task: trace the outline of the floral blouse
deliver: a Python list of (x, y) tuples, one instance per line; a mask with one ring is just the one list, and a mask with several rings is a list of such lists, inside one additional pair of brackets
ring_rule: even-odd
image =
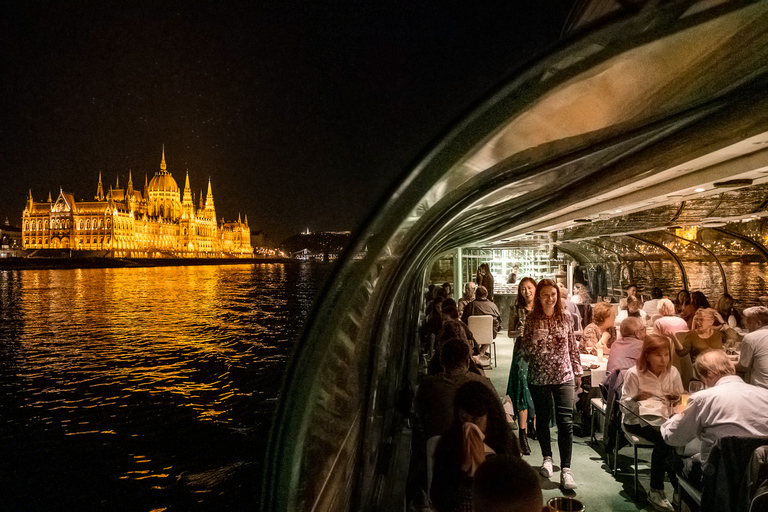
[(596, 355), (598, 348), (602, 348), (605, 355), (609, 354), (610, 348), (613, 343), (616, 339), (615, 333), (615, 329), (609, 329), (611, 336), (606, 345), (599, 342), (603, 332), (598, 325), (592, 322), (583, 330), (581, 340), (579, 347), (581, 353)]
[[(558, 385), (573, 380), (575, 376), (583, 374), (578, 347), (569, 318), (559, 323), (555, 318), (544, 318), (537, 322), (535, 318), (529, 315), (524, 326), (520, 350), (529, 363), (528, 380), (530, 384), (542, 386), (547, 385)], [(537, 330), (545, 331), (545, 339), (534, 341)]]

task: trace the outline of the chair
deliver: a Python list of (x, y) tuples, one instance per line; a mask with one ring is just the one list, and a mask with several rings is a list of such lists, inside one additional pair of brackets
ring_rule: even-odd
[(488, 345), (491, 347), (491, 351), (495, 354), (495, 350), (493, 334), (493, 316), (489, 315), (473, 315), (468, 317), (468, 326), (478, 344), (483, 345)]
[(652, 314), (649, 322), (652, 327), (655, 324), (656, 320), (663, 318), (663, 315), (659, 314)]
[[(626, 430), (624, 423), (622, 421), (621, 428), (624, 437), (631, 446), (632, 445), (634, 452), (634, 489), (635, 493), (634, 497), (637, 501), (638, 497), (639, 480), (638, 475), (638, 448), (652, 448), (656, 445), (650, 441), (640, 436), (633, 434)], [(613, 474), (616, 475), (618, 471), (618, 455), (620, 438), (617, 434), (614, 450), (614, 461)]]
[(604, 425), (607, 405), (601, 396), (598, 397), (595, 397), (590, 399), (591, 415), (591, 426), (590, 439), (593, 443), (597, 442), (595, 435), (595, 423), (598, 413), (602, 419), (601, 428), (601, 432), (605, 432)]

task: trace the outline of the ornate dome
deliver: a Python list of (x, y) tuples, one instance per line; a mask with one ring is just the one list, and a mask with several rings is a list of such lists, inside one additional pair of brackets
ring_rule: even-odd
[(148, 188), (148, 192), (161, 191), (179, 192), (179, 188), (175, 180), (170, 173), (161, 171), (155, 174), (155, 175), (149, 183)]
[(155, 175), (149, 183), (148, 188), (149, 192), (159, 191), (166, 192), (174, 192), (179, 193), (179, 188), (171, 173), (167, 171), (167, 168), (164, 156), (164, 147), (163, 149), (160, 170)]

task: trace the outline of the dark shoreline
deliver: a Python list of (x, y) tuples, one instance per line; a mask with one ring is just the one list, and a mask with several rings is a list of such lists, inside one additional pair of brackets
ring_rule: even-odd
[(288, 258), (202, 258), (198, 259), (190, 258), (160, 258), (156, 259), (144, 258), (114, 258), (91, 257), (87, 258), (0, 258), (0, 270), (32, 270), (55, 269), (106, 268), (130, 268), (176, 266), (213, 265), (236, 265), (282, 263), (298, 263), (302, 261)]

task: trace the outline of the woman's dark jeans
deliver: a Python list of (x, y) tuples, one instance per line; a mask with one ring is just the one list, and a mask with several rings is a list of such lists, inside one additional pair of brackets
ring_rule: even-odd
[(529, 388), (532, 396), (536, 413), (536, 430), (543, 457), (552, 456), (550, 429), (552, 411), (554, 408), (556, 424), (558, 429), (558, 446), (560, 454), (562, 468), (570, 468), (571, 464), (573, 436), (574, 380), (561, 384), (540, 386), (529, 384)]
[(655, 444), (654, 445), (651, 458), (651, 489), (658, 490), (664, 490), (664, 477), (665, 469), (675, 490), (678, 488), (678, 479), (675, 470), (674, 456), (675, 454), (674, 447), (667, 445), (663, 439), (659, 430), (650, 426), (625, 424), (626, 431), (642, 437)]

